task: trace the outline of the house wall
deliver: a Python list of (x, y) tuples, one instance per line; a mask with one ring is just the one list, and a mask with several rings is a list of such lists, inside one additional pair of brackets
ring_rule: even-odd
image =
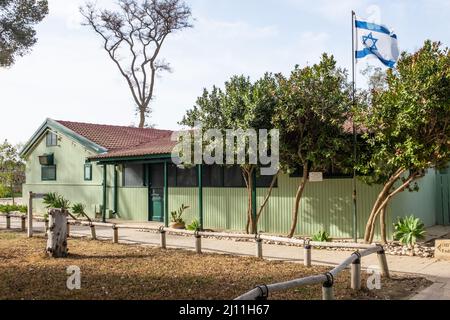
[[(55, 147), (46, 147), (45, 138), (38, 141), (34, 148), (27, 156), (26, 183), (23, 187), (24, 195), (31, 191), (39, 193), (56, 192), (64, 196), (73, 203), (80, 202), (86, 204), (87, 213), (92, 217), (99, 211), (102, 203), (102, 195), (103, 167), (93, 164), (93, 181), (84, 181), (83, 169), (86, 158), (94, 153), (63, 135), (59, 135), (59, 145)], [(352, 236), (352, 179), (331, 179), (316, 183), (308, 183), (300, 207), (299, 221), (296, 233), (300, 235), (311, 235), (321, 230), (329, 232), (333, 237), (348, 238)], [(246, 188), (203, 188), (204, 228), (228, 230), (244, 230), (246, 221), (247, 197)], [(404, 192), (394, 199), (388, 210), (388, 220), (394, 221), (398, 217), (412, 214), (422, 219), (428, 227), (436, 223), (436, 173), (431, 169), (425, 178), (419, 181), (420, 191), (416, 193)], [(290, 227), (294, 196), (300, 179), (281, 175), (260, 221), (259, 229), (268, 233), (286, 234)], [(121, 183), (121, 172), (119, 172), (118, 201), (119, 217), (125, 220), (148, 221), (148, 189), (123, 187)], [(169, 188), (169, 211), (174, 211), (184, 204), (190, 206), (183, 218), (189, 223), (198, 216), (198, 188)], [(358, 233), (362, 237), (369, 213), (381, 187), (377, 186), (368, 186), (358, 180)], [(47, 153), (54, 153), (57, 170), (57, 181), (41, 181), (41, 167), (37, 157)], [(107, 166), (107, 212), (114, 209), (114, 195), (113, 188), (114, 166)], [(261, 204), (268, 189), (264, 188), (257, 188), (257, 204)], [(45, 213), (41, 200), (35, 200), (34, 212)], [(392, 223), (388, 222), (388, 233), (392, 234)]]
[[(29, 191), (41, 193), (57, 192), (74, 203), (80, 202), (86, 205), (86, 211), (91, 217), (95, 217), (95, 211), (99, 212), (102, 201), (102, 183), (103, 171), (102, 167), (93, 164), (92, 181), (84, 181), (84, 166), (86, 159), (95, 154), (78, 143), (63, 135), (58, 134), (58, 146), (46, 147), (45, 135), (37, 142), (32, 150), (27, 155), (25, 159), (26, 163), (26, 182), (23, 186), (23, 193), (26, 198)], [(56, 181), (41, 181), (41, 167), (37, 156), (54, 153), (55, 164), (57, 165)], [(34, 211), (38, 213), (44, 213), (45, 209), (42, 200), (36, 199), (33, 204)], [(113, 173), (113, 167), (108, 168), (110, 177)]]
[[(297, 231), (297, 235), (311, 235), (323, 230), (338, 238), (352, 238), (353, 223), (352, 212), (352, 179), (331, 179), (320, 183), (308, 183), (301, 203)], [(203, 188), (204, 228), (220, 230), (244, 230), (246, 222), (247, 198), (246, 188)], [(435, 172), (431, 169), (429, 174), (418, 182), (421, 190), (413, 193), (405, 192), (394, 199), (388, 209), (388, 234), (391, 235), (393, 231), (392, 223), (399, 217), (413, 214), (423, 220), (428, 227), (435, 224)], [(300, 179), (281, 174), (278, 184), (278, 188), (274, 189), (271, 197), (261, 217), (259, 230), (266, 232), (280, 234), (286, 234), (290, 227), (294, 196)], [(148, 221), (148, 207), (147, 188), (119, 188), (119, 209), (120, 217), (127, 220)], [(198, 188), (169, 188), (169, 211), (177, 210), (183, 204), (191, 206), (185, 213), (184, 218), (187, 223), (198, 218)], [(358, 180), (357, 188), (358, 192), (357, 204), (358, 210), (358, 235), (363, 236), (369, 214), (381, 188), (380, 186), (369, 186)], [(257, 188), (257, 200), (258, 206), (263, 202), (267, 189), (263, 188)], [(379, 236), (378, 225), (376, 231)]]

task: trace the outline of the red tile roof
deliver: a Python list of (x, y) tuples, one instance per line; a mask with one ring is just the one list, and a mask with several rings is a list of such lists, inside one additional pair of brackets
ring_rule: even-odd
[(88, 123), (74, 122), (57, 120), (55, 121), (81, 136), (108, 150), (108, 152), (94, 157), (96, 159), (102, 159), (114, 157), (137, 156), (171, 153), (175, 143), (170, 140), (173, 131), (165, 130), (161, 130), (149, 128), (141, 128), (122, 126), (105, 125)]
[(141, 128), (122, 126), (105, 125), (97, 124), (74, 122), (55, 120), (60, 124), (93, 142), (109, 150), (114, 149), (136, 146), (149, 141), (163, 137), (171, 136), (172, 131), (147, 128)]
[(168, 137), (162, 137), (150, 142), (144, 143), (140, 145), (128, 148), (115, 149), (110, 151), (106, 153), (91, 157), (91, 160), (96, 160), (116, 158), (131, 157), (145, 156), (150, 155), (155, 155), (170, 154), (175, 146), (176, 142), (170, 140), (170, 136)]

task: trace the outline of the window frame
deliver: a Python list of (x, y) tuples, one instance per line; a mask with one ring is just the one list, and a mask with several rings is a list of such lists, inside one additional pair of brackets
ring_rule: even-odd
[[(92, 170), (93, 168), (91, 163), (85, 163), (83, 169), (84, 169), (83, 172), (83, 177), (84, 181), (92, 181), (93, 179), (93, 170)], [(87, 179), (86, 174), (86, 169), (89, 168), (89, 176)]]
[[(53, 147), (58, 146), (58, 135), (55, 133), (51, 131), (48, 131), (46, 134), (46, 146), (49, 147)], [(48, 138), (51, 137), (50, 139)], [(53, 138), (54, 136), (54, 140)]]
[[(45, 166), (41, 166), (41, 181), (57, 181), (57, 166), (55, 165), (43, 165)], [(52, 178), (44, 177), (44, 169), (48, 169), (49, 168), (54, 168), (54, 179)]]

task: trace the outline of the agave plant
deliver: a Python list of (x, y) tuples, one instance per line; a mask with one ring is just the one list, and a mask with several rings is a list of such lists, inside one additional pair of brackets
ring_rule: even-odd
[(330, 238), (329, 234), (325, 231), (320, 231), (312, 237), (312, 240), (315, 242), (330, 242), (331, 239)]
[(399, 218), (397, 223), (393, 225), (395, 229), (394, 236), (394, 240), (400, 241), (402, 244), (407, 245), (411, 247), (419, 240), (424, 239), (426, 233), (424, 225), (419, 218), (415, 218), (414, 216), (408, 216), (410, 217)]
[(200, 224), (198, 220), (196, 219), (192, 221), (191, 224), (189, 224), (186, 228), (187, 230), (192, 231), (196, 231), (200, 229)]
[(91, 221), (91, 220), (87, 214), (85, 212), (85, 208), (86, 208), (84, 204), (80, 203), (77, 203), (72, 206), (72, 213), (78, 218), (85, 217), (90, 223)]

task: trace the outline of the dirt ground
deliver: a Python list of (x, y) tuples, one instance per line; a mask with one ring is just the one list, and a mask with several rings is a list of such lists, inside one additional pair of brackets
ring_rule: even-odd
[[(0, 299), (51, 299), (67, 299), (71, 300), (84, 299), (153, 300), (185, 299), (190, 300), (224, 300), (232, 299), (260, 284), (267, 284), (284, 281), (329, 271), (330, 267), (320, 267), (306, 268), (299, 264), (283, 262), (275, 262), (225, 255), (210, 254), (196, 255), (193, 251), (169, 250), (133, 245), (115, 245), (109, 242), (92, 241), (85, 239), (69, 239), (69, 257), (62, 259), (50, 259), (44, 252), (46, 239), (42, 236), (29, 239), (22, 233), (0, 231)], [(392, 280), (382, 279), (382, 289), (371, 291), (364, 289), (357, 293), (349, 288), (349, 272), (345, 271), (336, 279), (335, 290), (335, 299), (405, 299), (431, 284), (427, 279), (395, 275)], [(314, 285), (272, 294), (269, 299), (302, 300), (321, 299), (321, 285)], [(81, 290), (67, 290), (67, 266), (79, 266), (81, 270)]]

